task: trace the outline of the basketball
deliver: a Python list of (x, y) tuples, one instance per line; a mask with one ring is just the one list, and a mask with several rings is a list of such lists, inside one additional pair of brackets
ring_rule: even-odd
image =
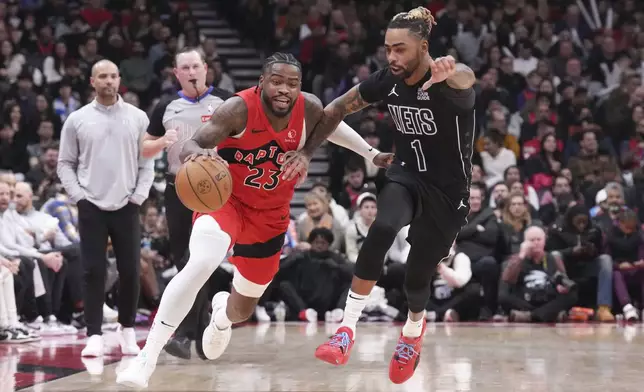
[(176, 191), (180, 200), (186, 207), (195, 212), (206, 213), (216, 211), (226, 203), (232, 192), (232, 180), (231, 175), (227, 167), (222, 163), (216, 160), (206, 157), (201, 156), (194, 160), (185, 162), (180, 168), (176, 176), (175, 183)]

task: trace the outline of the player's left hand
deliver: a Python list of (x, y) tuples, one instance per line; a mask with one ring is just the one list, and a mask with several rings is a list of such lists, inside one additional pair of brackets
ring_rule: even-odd
[(445, 80), (450, 77), (455, 73), (456, 67), (456, 62), (454, 58), (450, 55), (444, 57), (440, 57), (435, 59), (430, 58), (430, 63), (431, 77), (428, 81), (423, 84), (422, 89), (425, 90), (429, 89), (433, 84), (439, 83)]
[(307, 174), (310, 161), (310, 157), (303, 153), (299, 151), (290, 151), (285, 154), (285, 158), (284, 162), (281, 167), (282, 171), (282, 180), (289, 181), (295, 179), (298, 175), (301, 176), (298, 184), (305, 180)]
[(381, 168), (387, 168), (393, 163), (395, 156), (395, 154), (391, 153), (383, 153), (381, 152), (376, 155), (373, 160), (373, 163), (377, 166)]

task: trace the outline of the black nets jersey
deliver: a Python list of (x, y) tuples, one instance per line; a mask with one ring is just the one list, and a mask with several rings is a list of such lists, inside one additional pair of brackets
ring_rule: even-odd
[(429, 184), (439, 189), (451, 198), (460, 199), (468, 192), (471, 176), (471, 159), (473, 150), (475, 119), (474, 113), (475, 93), (472, 88), (465, 90), (457, 90), (449, 87), (445, 81), (433, 85), (426, 91), (421, 87), (431, 76), (430, 72), (414, 86), (407, 85), (403, 79), (393, 75), (387, 68), (374, 73), (358, 87), (362, 97), (367, 103), (383, 102), (387, 107), (395, 127), (394, 143), (397, 162), (386, 173), (391, 180), (400, 180), (396, 177), (408, 177), (412, 176), (423, 184)]

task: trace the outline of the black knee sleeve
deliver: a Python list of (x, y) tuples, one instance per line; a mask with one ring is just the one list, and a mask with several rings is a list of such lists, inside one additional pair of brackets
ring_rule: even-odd
[(429, 281), (425, 284), (412, 287), (408, 284), (405, 285), (405, 291), (408, 303), (408, 307), (410, 312), (415, 313), (419, 313), (426, 309), (427, 303), (429, 299), (431, 292), (431, 286)]
[(371, 281), (377, 281), (380, 276), (386, 255), (393, 243), (400, 229), (382, 220), (376, 219), (370, 228), (368, 235), (363, 243), (359, 253), (355, 268), (355, 276), (361, 279)]
[(431, 293), (431, 281), (437, 270), (438, 263), (447, 255), (443, 250), (412, 245), (407, 261), (407, 268), (404, 287), (408, 302), (409, 311), (415, 313), (420, 313), (425, 309)]

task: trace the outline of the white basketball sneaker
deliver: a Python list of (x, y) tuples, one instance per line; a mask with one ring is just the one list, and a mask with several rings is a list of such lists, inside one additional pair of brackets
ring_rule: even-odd
[(226, 308), (228, 298), (230, 294), (227, 292), (219, 292), (212, 298), (212, 313), (210, 322), (203, 333), (202, 342), (202, 347), (204, 354), (208, 359), (213, 360), (221, 356), (230, 342), (232, 331), (231, 326), (221, 331), (215, 324), (215, 316), (218, 311)]
[(104, 343), (102, 335), (91, 335), (87, 341), (85, 348), (82, 350), (81, 355), (83, 357), (99, 357), (103, 356), (104, 352)]
[(134, 328), (124, 328), (119, 324), (117, 332), (118, 339), (122, 354), (128, 356), (132, 356), (136, 355), (140, 353), (140, 348), (137, 343), (136, 336)]
[(140, 389), (147, 388), (149, 379), (156, 368), (156, 361), (149, 358), (145, 351), (141, 351), (124, 370), (118, 373), (116, 380), (117, 384), (136, 389)]

